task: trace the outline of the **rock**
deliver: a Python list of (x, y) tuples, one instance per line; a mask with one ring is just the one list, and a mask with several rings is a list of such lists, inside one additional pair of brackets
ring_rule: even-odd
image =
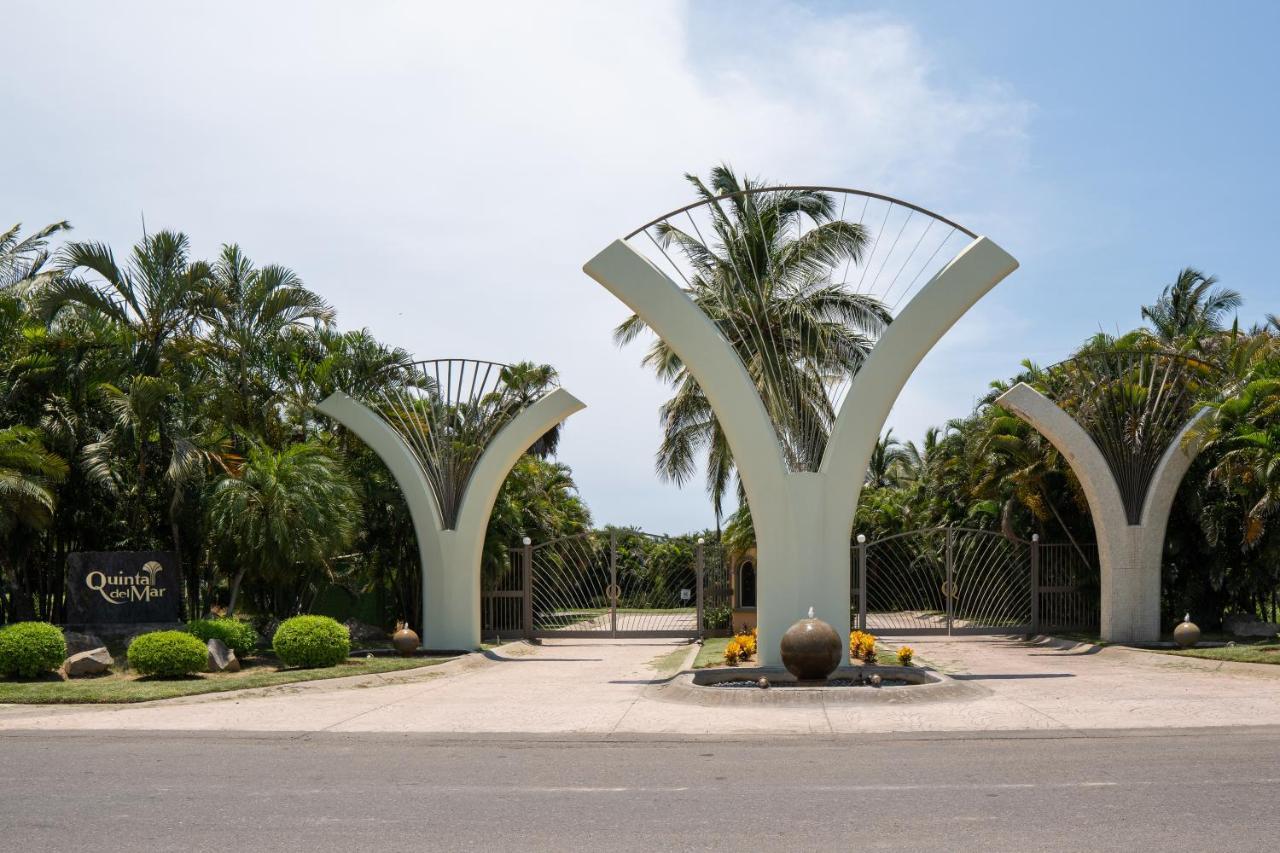
[(239, 672), (241, 668), (240, 663), (234, 652), (227, 647), (221, 640), (214, 638), (207, 641), (208, 657), (208, 671), (213, 672)]
[(384, 630), (375, 626), (360, 622), (354, 619), (348, 619), (343, 624), (349, 631), (351, 642), (357, 644), (387, 641), (388, 635)]
[(99, 647), (90, 650), (79, 652), (68, 657), (64, 663), (63, 668), (65, 675), (70, 678), (104, 674), (115, 664), (113, 658), (105, 647)]
[(1280, 631), (1280, 624), (1267, 622), (1262, 622), (1251, 616), (1239, 614), (1233, 614), (1226, 617), (1222, 623), (1225, 631), (1236, 636), (1245, 637), (1275, 637)]
[(83, 633), (64, 629), (63, 633), (66, 641), (68, 655), (74, 655), (80, 653), (99, 649), (104, 647), (104, 643), (97, 635), (90, 633)]

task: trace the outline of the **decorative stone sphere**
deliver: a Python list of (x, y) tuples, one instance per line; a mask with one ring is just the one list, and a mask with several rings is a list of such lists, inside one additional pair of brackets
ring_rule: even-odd
[(420, 644), (420, 639), (416, 632), (411, 629), (406, 625), (402, 625), (394, 634), (392, 638), (393, 645), (400, 656), (405, 657), (413, 656), (416, 652)]
[(1175, 627), (1173, 634), (1175, 643), (1181, 648), (1189, 648), (1195, 646), (1199, 641), (1201, 637), (1201, 632), (1197, 625), (1190, 621), (1189, 613), (1185, 615), (1184, 620)]
[(762, 677), (758, 678), (757, 685), (761, 689), (767, 689), (770, 687), (770, 683), (767, 677)]
[(797, 621), (783, 635), (780, 645), (781, 655), (785, 668), (801, 681), (825, 680), (838, 666), (841, 660), (842, 642), (836, 631), (826, 622), (816, 618), (811, 606), (808, 618)]
[(882, 685), (882, 677), (879, 673), (874, 673), (867, 678), (870, 686), (878, 688)]

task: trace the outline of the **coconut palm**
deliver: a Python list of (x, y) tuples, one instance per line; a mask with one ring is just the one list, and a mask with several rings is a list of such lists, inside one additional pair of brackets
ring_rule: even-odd
[[(790, 188), (751, 193), (762, 185), (738, 178), (727, 165), (712, 169), (709, 182), (685, 175), (710, 215), (712, 234), (688, 233), (666, 220), (649, 232), (663, 249), (673, 249), (690, 268), (685, 292), (715, 324), (737, 354), (757, 388), (792, 470), (817, 470), (835, 412), (831, 390), (857, 372), (891, 315), (873, 296), (855, 293), (833, 278), (833, 272), (847, 262), (859, 262), (868, 239), (864, 226), (842, 220), (830, 193)], [(721, 426), (692, 374), (664, 341), (657, 339), (642, 362), (676, 390), (660, 411), (665, 435), (657, 455), (657, 470), (662, 477), (682, 484), (694, 474), (699, 452), (708, 452), (707, 485), (718, 519), (735, 467)], [(615, 339), (621, 346), (633, 341), (647, 326), (634, 314), (615, 329)]]
[(1222, 330), (1225, 317), (1242, 305), (1241, 295), (1232, 289), (1215, 287), (1217, 279), (1188, 266), (1180, 271), (1172, 284), (1165, 287), (1155, 304), (1143, 307), (1140, 314), (1151, 323), (1156, 336), (1165, 343), (1186, 342), (1195, 345), (1202, 336)]
[(897, 438), (893, 437), (893, 430), (889, 429), (876, 443), (870, 459), (865, 477), (865, 485), (878, 488), (890, 486), (901, 482), (901, 469), (908, 459), (907, 450)]
[(360, 498), (353, 483), (333, 455), (317, 444), (303, 442), (278, 451), (260, 445), (251, 449), (239, 476), (228, 476), (219, 482), (211, 495), (208, 519), (211, 538), (222, 566), (234, 568), (228, 610), (234, 614), (242, 581), (248, 571), (270, 586), (296, 585), (300, 578), (308, 578), (311, 572), (336, 557), (352, 544), (361, 526)]
[[(523, 361), (505, 366), (501, 373), (501, 380), (508, 403), (515, 413), (525, 409), (558, 385), (559, 374), (551, 365)], [(563, 422), (554, 426), (531, 446), (528, 452), (543, 460), (555, 454), (561, 440)]]

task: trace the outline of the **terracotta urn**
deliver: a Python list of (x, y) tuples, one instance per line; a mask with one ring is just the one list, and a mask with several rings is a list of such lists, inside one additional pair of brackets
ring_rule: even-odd
[(815, 618), (813, 608), (809, 607), (809, 616), (793, 624), (783, 635), (780, 646), (781, 655), (785, 668), (801, 681), (823, 681), (840, 665), (842, 644), (836, 631), (825, 621)]
[(416, 632), (409, 628), (407, 623), (400, 623), (392, 638), (393, 645), (400, 656), (409, 657), (415, 654), (420, 644), (420, 639)]
[(1184, 616), (1184, 620), (1175, 627), (1173, 634), (1175, 643), (1181, 648), (1190, 648), (1196, 645), (1199, 641), (1201, 637), (1201, 632), (1197, 625), (1190, 621), (1189, 613)]

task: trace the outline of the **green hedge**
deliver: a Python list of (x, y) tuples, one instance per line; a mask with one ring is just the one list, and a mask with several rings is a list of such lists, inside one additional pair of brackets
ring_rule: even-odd
[(187, 622), (187, 631), (207, 644), (210, 639), (218, 639), (234, 652), (239, 659), (243, 660), (256, 653), (259, 638), (257, 633), (249, 623), (234, 618), (193, 619)]
[(307, 668), (336, 666), (347, 658), (350, 652), (350, 639), (348, 629), (332, 618), (312, 615), (294, 617), (283, 622), (276, 631), (273, 640), (273, 647), (277, 656), (286, 666)]
[(158, 631), (137, 636), (130, 644), (127, 653), (130, 667), (141, 674), (165, 677), (176, 677), (201, 672), (207, 667), (208, 653), (206, 645), (193, 635), (182, 631)]
[(58, 669), (66, 659), (67, 651), (64, 635), (58, 627), (44, 622), (20, 622), (0, 628), (0, 676), (30, 678)]

